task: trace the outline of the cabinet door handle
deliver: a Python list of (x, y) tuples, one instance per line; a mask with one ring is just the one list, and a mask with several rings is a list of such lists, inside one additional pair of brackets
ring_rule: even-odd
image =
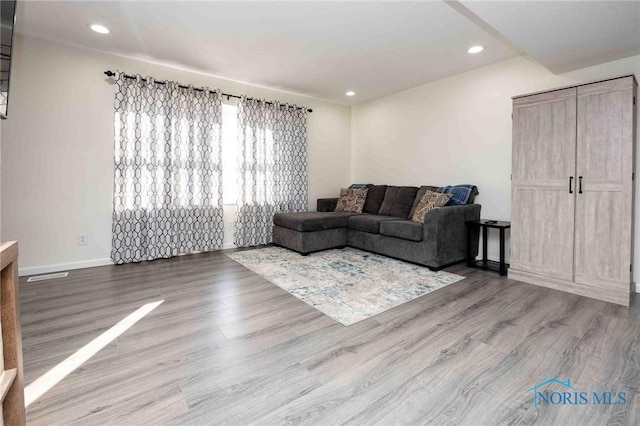
[(569, 179), (569, 193), (572, 194), (573, 192), (573, 181), (574, 177), (572, 176), (570, 176)]
[(581, 194), (583, 193), (582, 188), (582, 181), (583, 177), (581, 176), (579, 176), (579, 189), (578, 193)]

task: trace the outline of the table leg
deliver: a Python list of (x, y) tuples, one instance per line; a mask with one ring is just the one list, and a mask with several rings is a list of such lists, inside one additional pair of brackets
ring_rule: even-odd
[(483, 264), (486, 268), (487, 262), (487, 227), (483, 225), (482, 229), (483, 249)]
[(505, 250), (505, 230), (504, 228), (500, 228), (500, 275), (502, 276), (506, 275), (506, 271)]
[(472, 226), (468, 224), (466, 224), (467, 238), (467, 266), (472, 266), (471, 251), (471, 244), (472, 238), (471, 234), (473, 233), (472, 230)]

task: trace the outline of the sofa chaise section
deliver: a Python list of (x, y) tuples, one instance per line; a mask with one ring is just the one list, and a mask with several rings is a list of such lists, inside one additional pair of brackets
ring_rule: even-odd
[(356, 213), (336, 212), (326, 212), (279, 213), (274, 216), (273, 239), (275, 244), (294, 250), (304, 255), (317, 251), (346, 246), (348, 218)]

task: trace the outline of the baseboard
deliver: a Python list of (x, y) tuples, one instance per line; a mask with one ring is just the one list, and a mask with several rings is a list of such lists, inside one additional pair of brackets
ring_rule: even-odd
[[(113, 263), (110, 258), (104, 258), (102, 259), (97, 259), (75, 262), (39, 266), (31, 267), (19, 268), (19, 276), (27, 276), (51, 273), (56, 272), (80, 269), (99, 266), (112, 265)], [(236, 248), (235, 244), (231, 243), (224, 243), (222, 249), (223, 250)], [(192, 253), (186, 253), (180, 255), (187, 255)]]
[(31, 267), (19, 268), (19, 276), (28, 276), (71, 270), (87, 268), (92, 267), (109, 265), (114, 264), (110, 258), (104, 258), (102, 259), (97, 259), (75, 262), (66, 263)]

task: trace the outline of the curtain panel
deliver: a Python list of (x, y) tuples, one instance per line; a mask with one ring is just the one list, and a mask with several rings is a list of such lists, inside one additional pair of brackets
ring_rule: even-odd
[(123, 73), (117, 73), (115, 94), (115, 172), (111, 259), (117, 264), (170, 257), (178, 254), (222, 248), (223, 230), (221, 153), (221, 95), (219, 91), (198, 91), (191, 87), (183, 88), (173, 81), (159, 84), (150, 77), (126, 78)]
[(240, 247), (266, 244), (272, 241), (273, 215), (279, 212), (293, 212), (306, 211), (308, 204), (307, 160), (307, 110), (296, 106), (242, 97), (238, 105), (238, 182), (237, 217), (235, 226), (234, 243)]

